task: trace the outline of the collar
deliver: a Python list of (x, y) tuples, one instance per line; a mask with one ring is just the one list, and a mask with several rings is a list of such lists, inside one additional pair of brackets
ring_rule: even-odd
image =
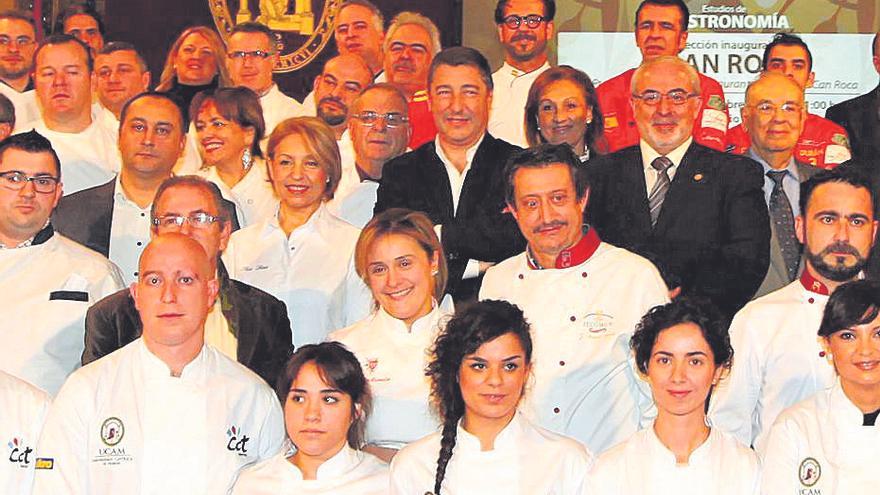
[(500, 74), (509, 75), (514, 79), (527, 75), (532, 74), (539, 75), (544, 71), (550, 68), (549, 58), (544, 64), (532, 71), (526, 72), (513, 66), (509, 64), (505, 61), (501, 67), (499, 71)]
[(359, 182), (374, 182), (378, 183), (381, 179), (374, 178), (368, 174), (362, 169), (358, 163), (355, 163), (355, 169), (359, 178)]
[[(328, 480), (339, 479), (356, 467), (365, 458), (362, 452), (352, 449), (346, 442), (340, 450), (330, 458), (323, 462), (318, 468), (316, 474), (316, 481), (324, 481)], [(303, 480), (303, 476), (301, 470), (294, 464), (290, 460), (285, 458), (285, 462), (291, 466), (295, 475), (298, 480)]]
[(837, 377), (829, 392), (828, 398), (829, 402), (828, 413), (829, 417), (828, 420), (829, 424), (836, 424), (839, 431), (853, 430), (858, 431), (863, 425), (865, 418), (864, 414), (849, 398), (844, 391), (841, 383), (839, 377)]
[(665, 156), (673, 163), (671, 169), (677, 168), (680, 164), (686, 152), (689, 148), (694, 138), (689, 136), (683, 143), (666, 155), (662, 155), (655, 150), (644, 140), (640, 139), (639, 145), (642, 155), (643, 167), (647, 172), (656, 170), (651, 166), (652, 161), (661, 156)]
[[(317, 230), (319, 224), (325, 215), (326, 207), (326, 202), (322, 201), (318, 208), (305, 223), (292, 231), (288, 239), (289, 240), (300, 237)], [(283, 235), (283, 229), (281, 229), (279, 220), (280, 210), (280, 201), (275, 213), (266, 222), (265, 228), (263, 230), (263, 235), (268, 235), (274, 230), (278, 230)]]
[[(157, 377), (172, 378), (168, 365), (157, 356), (150, 351), (142, 337), (138, 339), (143, 366), (145, 372), (148, 377)], [(185, 365), (179, 378), (187, 381), (191, 380), (205, 369), (207, 357), (206, 345), (204, 344), (194, 359)]]
[[(475, 155), (479, 147), (487, 136), (485, 131), (480, 138), (470, 147), (466, 151), (466, 156), (467, 164), (461, 174), (463, 174), (470, 169)], [(434, 140), (435, 148), (437, 156), (446, 167), (457, 170), (446, 155), (440, 143), (440, 134), (438, 133)]]
[(673, 466), (679, 466), (683, 468), (694, 465), (703, 464), (709, 459), (714, 446), (717, 443), (720, 432), (715, 427), (710, 427), (709, 435), (704, 442), (691, 452), (687, 464), (683, 465), (679, 465), (674, 453), (665, 445), (661, 442), (654, 429), (653, 422), (646, 430), (647, 440), (649, 444), (649, 448), (659, 457), (665, 459), (665, 461)]
[(388, 313), (380, 306), (376, 313), (376, 320), (384, 326), (393, 330), (398, 334), (415, 335), (419, 335), (424, 334), (433, 336), (439, 328), (437, 324), (441, 318), (449, 313), (437, 304), (436, 300), (432, 300), (432, 310), (427, 314), (413, 322), (411, 329), (407, 329), (405, 323), (401, 320), (394, 317)]
[(259, 95), (260, 99), (267, 98), (275, 95), (280, 92), (280, 91), (275, 83), (273, 81), (273, 84), (261, 94)]
[(410, 101), (411, 102), (424, 102), (428, 100), (428, 93), (427, 89), (422, 89), (424, 90), (419, 90), (414, 93)]
[(805, 268), (802, 273), (800, 279), (799, 279), (802, 285), (807, 291), (826, 296), (830, 295), (830, 290), (825, 284), (812, 276), (807, 268)]
[(26, 92), (34, 89), (33, 79), (29, 77), (28, 79), (28, 83), (24, 89), (23, 91), (19, 91), (13, 87), (7, 82), (4, 80), (0, 79), (0, 83), (7, 86), (8, 87), (13, 90), (17, 93), (22, 94)]
[[(558, 269), (563, 269), (579, 265), (587, 261), (596, 251), (600, 245), (601, 241), (596, 230), (585, 226), (583, 234), (579, 241), (572, 246), (560, 252), (557, 257), (553, 268)], [(526, 248), (526, 258), (529, 268), (539, 270), (544, 269), (533, 256), (530, 247)]]
[(5, 249), (13, 249), (24, 248), (42, 244), (48, 241), (54, 234), (54, 230), (49, 220), (47, 220), (43, 228), (32, 237), (22, 242), (15, 246), (6, 246), (2, 243), (0, 243), (0, 250)]
[[(525, 429), (528, 425), (527, 420), (521, 417), (521, 414), (518, 409), (509, 423), (499, 432), (494, 441), (493, 450), (488, 452), (509, 452), (514, 451), (523, 447), (523, 438)], [(487, 452), (482, 452), (480, 441), (476, 436), (466, 431), (462, 426), (463, 418), (459, 420), (457, 427), (457, 448), (459, 444), (463, 450), (478, 453), (489, 453)]]
[[(763, 172), (765, 176), (770, 171), (776, 171), (777, 169), (772, 168), (764, 159), (754, 152), (753, 148), (749, 148), (746, 155), (761, 164), (763, 168)], [(788, 172), (794, 179), (800, 182), (800, 179), (795, 160), (793, 154), (789, 159), (789, 160), (784, 170)]]

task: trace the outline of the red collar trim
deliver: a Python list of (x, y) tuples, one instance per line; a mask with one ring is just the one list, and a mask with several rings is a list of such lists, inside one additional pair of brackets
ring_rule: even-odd
[[(556, 259), (554, 268), (561, 269), (579, 265), (587, 261), (596, 251), (600, 245), (601, 241), (595, 229), (587, 227), (587, 230), (578, 242), (571, 247), (560, 252)], [(528, 265), (532, 269), (543, 269), (527, 248), (526, 252)]]
[(808, 269), (804, 269), (800, 278), (801, 283), (806, 290), (812, 292), (822, 295), (830, 295), (830, 291), (824, 283), (816, 279), (810, 274)]

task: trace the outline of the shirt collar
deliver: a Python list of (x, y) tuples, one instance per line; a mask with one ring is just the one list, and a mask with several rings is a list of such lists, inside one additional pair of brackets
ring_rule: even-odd
[(49, 240), (54, 234), (54, 230), (49, 220), (47, 220), (43, 228), (32, 237), (22, 242), (15, 246), (6, 246), (0, 241), (0, 250), (5, 249), (14, 249), (30, 247), (42, 244)]
[(646, 171), (654, 169), (651, 164), (653, 160), (661, 156), (664, 156), (672, 162), (671, 170), (677, 168), (680, 164), (686, 152), (694, 139), (688, 136), (687, 140), (666, 155), (662, 155), (655, 150), (645, 141), (641, 138), (639, 144), (642, 156), (643, 166)]
[(814, 277), (810, 274), (809, 270), (805, 268), (801, 274), (800, 281), (802, 285), (807, 291), (826, 296), (830, 295), (830, 290), (825, 284)]
[[(305, 223), (291, 232), (289, 239), (310, 233), (316, 230), (325, 213), (326, 207), (326, 202), (322, 201), (318, 208)], [(266, 221), (266, 226), (263, 230), (264, 235), (270, 234), (273, 230), (277, 230), (281, 231), (283, 236), (283, 230), (280, 225), (279, 219), (280, 211), (280, 201), (274, 214)]]
[(549, 59), (543, 65), (530, 72), (526, 72), (513, 66), (509, 64), (505, 61), (500, 69), (500, 73), (506, 76), (510, 76), (514, 79), (530, 74), (539, 74), (546, 70), (550, 68)]
[[(467, 166), (460, 172), (463, 174), (470, 169), (475, 155), (479, 147), (485, 138), (486, 134), (485, 131), (478, 140), (470, 147), (466, 151)], [(435, 147), (437, 155), (443, 164), (448, 168), (456, 169), (444, 152), (440, 143), (440, 138), (439, 133), (434, 140)]]
[[(562, 251), (558, 254), (553, 268), (562, 269), (579, 265), (587, 261), (596, 251), (600, 245), (601, 241), (596, 230), (586, 226), (583, 234), (579, 241), (572, 246)], [(539, 270), (547, 268), (541, 266), (537, 260), (532, 254), (530, 247), (526, 248), (526, 257), (529, 268)]]
[[(761, 164), (765, 175), (770, 171), (778, 170), (773, 168), (761, 157), (750, 148), (746, 155)], [(788, 172), (794, 179), (799, 181), (799, 175), (793, 155), (789, 160), (787, 165), (784, 170)]]

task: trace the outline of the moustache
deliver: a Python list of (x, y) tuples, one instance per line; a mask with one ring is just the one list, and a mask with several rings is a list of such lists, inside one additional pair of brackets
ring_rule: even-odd
[(410, 61), (406, 60), (402, 60), (393, 64), (392, 66), (394, 70), (400, 70), (402, 69), (408, 71), (415, 71), (415, 64)]
[(544, 230), (566, 227), (569, 223), (561, 220), (555, 220), (550, 222), (540, 224), (532, 229), (532, 232), (537, 234)]
[(325, 103), (334, 103), (347, 111), (347, 107), (343, 101), (339, 98), (334, 96), (325, 96), (319, 100), (319, 106)]
[(528, 32), (520, 31), (511, 38), (511, 42), (516, 42), (522, 40), (536, 41), (536, 36)]
[(834, 255), (837, 254), (842, 253), (850, 255), (857, 257), (861, 257), (861, 255), (855, 247), (845, 241), (837, 241), (827, 246), (820, 252), (820, 256)]

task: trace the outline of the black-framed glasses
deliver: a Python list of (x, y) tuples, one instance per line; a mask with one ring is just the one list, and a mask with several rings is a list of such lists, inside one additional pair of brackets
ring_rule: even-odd
[(528, 28), (534, 29), (540, 26), (545, 20), (543, 16), (535, 14), (530, 14), (525, 16), (511, 15), (508, 16), (503, 19), (503, 24), (507, 27), (512, 30), (518, 29), (524, 21)]
[(224, 217), (218, 216), (214, 216), (204, 212), (198, 212), (186, 216), (170, 214), (157, 217), (152, 219), (152, 224), (158, 228), (178, 228), (182, 227), (184, 223), (188, 223), (192, 226), (198, 228), (206, 228), (212, 224), (224, 220)]
[(47, 175), (29, 176), (19, 171), (8, 171), (0, 173), (0, 177), (2, 181), (3, 186), (9, 189), (18, 191), (23, 189), (28, 182), (32, 183), (35, 191), (38, 193), (47, 194), (55, 192), (57, 186), (60, 182), (59, 178)]
[(364, 111), (357, 114), (351, 115), (359, 121), (362, 125), (372, 127), (380, 120), (384, 120), (387, 127), (392, 128), (400, 127), (409, 121), (409, 118), (405, 115), (398, 113), (387, 113), (383, 114), (371, 111)]
[(698, 94), (693, 93), (689, 93), (683, 90), (672, 90), (665, 94), (657, 91), (648, 90), (640, 94), (632, 94), (632, 99), (640, 100), (645, 104), (651, 106), (656, 106), (665, 98), (669, 100), (673, 105), (682, 105), (692, 98), (699, 96)]
[(230, 59), (239, 60), (243, 60), (247, 58), (253, 58), (266, 59), (272, 55), (272, 52), (261, 50), (254, 50), (252, 51), (232, 51), (227, 53), (227, 55)]

